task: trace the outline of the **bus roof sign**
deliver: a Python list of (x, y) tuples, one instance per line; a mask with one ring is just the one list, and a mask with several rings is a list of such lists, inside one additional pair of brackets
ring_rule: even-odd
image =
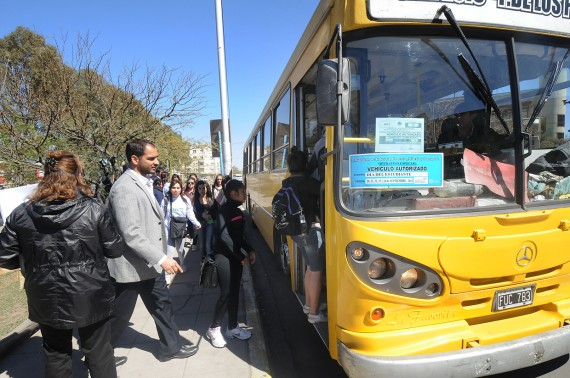
[(550, 32), (561, 35), (570, 35), (570, 0), (552, 0), (548, 1), (528, 0), (367, 0), (368, 11), (372, 18), (381, 21), (425, 21), (430, 22), (434, 19), (446, 19), (437, 12), (444, 5), (449, 6), (460, 24), (470, 24), (489, 25), (512, 28)]

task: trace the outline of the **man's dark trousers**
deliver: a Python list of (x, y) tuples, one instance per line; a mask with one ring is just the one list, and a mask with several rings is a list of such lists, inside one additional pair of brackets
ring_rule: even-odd
[(159, 346), (159, 356), (166, 356), (176, 354), (181, 348), (181, 344), (179, 334), (179, 330), (175, 322), (170, 298), (163, 272), (161, 275), (155, 279), (126, 283), (115, 283), (116, 289), (116, 294), (115, 313), (111, 320), (111, 331), (112, 335), (111, 344), (116, 347), (121, 336), (128, 325), (131, 317), (134, 311), (138, 295), (140, 295), (143, 302), (148, 311), (154, 319), (158, 333), (160, 343)]

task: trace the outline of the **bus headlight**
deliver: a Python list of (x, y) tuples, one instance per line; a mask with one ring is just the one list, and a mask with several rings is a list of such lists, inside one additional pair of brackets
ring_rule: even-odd
[(352, 242), (347, 245), (346, 254), (348, 264), (354, 273), (363, 283), (372, 288), (389, 294), (410, 297), (420, 299), (432, 299), (442, 294), (444, 286), (441, 276), (433, 269), (419, 263), (362, 242)]
[(385, 279), (393, 275), (394, 269), (394, 264), (391, 260), (384, 258), (377, 258), (369, 265), (368, 272), (369, 277), (374, 280)]
[(415, 286), (418, 280), (418, 273), (417, 269), (414, 268), (406, 270), (401, 276), (400, 279), (400, 286), (404, 289), (409, 289)]
[(436, 295), (439, 291), (440, 289), (438, 284), (433, 282), (429, 284), (428, 284), (425, 289), (425, 293), (428, 297)]

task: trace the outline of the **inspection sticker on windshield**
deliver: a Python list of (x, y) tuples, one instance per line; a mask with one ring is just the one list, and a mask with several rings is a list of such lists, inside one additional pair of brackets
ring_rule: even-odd
[(406, 188), (439, 187), (443, 185), (443, 153), (376, 153), (372, 154), (349, 155), (349, 166), (350, 188)]
[(424, 118), (396, 118), (388, 117), (386, 118), (376, 118), (376, 129), (375, 152), (403, 152), (410, 153), (414, 152), (418, 153), (424, 151)]

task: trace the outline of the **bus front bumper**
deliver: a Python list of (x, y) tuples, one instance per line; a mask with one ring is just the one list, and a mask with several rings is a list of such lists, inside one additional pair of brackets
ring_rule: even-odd
[(557, 329), (511, 341), (486, 346), (482, 346), (455, 351), (435, 354), (402, 357), (370, 356), (357, 353), (347, 348), (342, 342), (338, 341), (338, 351), (340, 364), (351, 378), (358, 377), (448, 377), (470, 377), (491, 375), (510, 371), (539, 364), (570, 353), (570, 327), (563, 327)]

